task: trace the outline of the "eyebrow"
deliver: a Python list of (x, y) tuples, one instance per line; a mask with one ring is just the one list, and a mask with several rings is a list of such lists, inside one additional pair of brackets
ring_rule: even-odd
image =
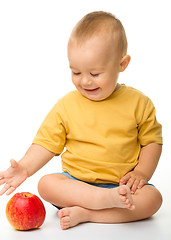
[[(97, 67), (97, 69), (95, 69), (95, 68), (90, 71), (102, 71), (103, 73), (104, 69), (103, 67)], [(70, 65), (69, 67), (72, 69), (78, 69)]]

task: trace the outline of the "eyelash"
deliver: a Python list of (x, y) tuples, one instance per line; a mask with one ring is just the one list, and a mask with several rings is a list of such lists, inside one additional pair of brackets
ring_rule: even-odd
[(82, 74), (78, 72), (78, 73), (73, 72), (74, 75), (79, 75)]
[(91, 73), (90, 72), (91, 76), (96, 77), (100, 76), (98, 75), (100, 74), (93, 74)]
[[(90, 75), (94, 77), (98, 77), (99, 76), (99, 72), (98, 74), (94, 74), (90, 73)], [(77, 76), (81, 74), (82, 73), (77, 72), (79, 73), (73, 72), (73, 74)]]

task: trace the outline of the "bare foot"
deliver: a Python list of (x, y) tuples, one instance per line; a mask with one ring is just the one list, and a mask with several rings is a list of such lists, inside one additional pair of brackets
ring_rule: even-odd
[(113, 207), (124, 208), (126, 208), (130, 210), (134, 210), (135, 208), (131, 194), (130, 188), (129, 187), (125, 185), (122, 185), (117, 188), (113, 189), (111, 189), (111, 191), (113, 190)]
[(76, 206), (72, 207), (67, 207), (62, 209), (58, 211), (58, 215), (60, 219), (60, 223), (62, 231), (67, 229), (75, 226), (82, 222), (87, 222), (88, 220), (88, 209), (86, 209)]
[[(86, 209), (78, 206), (73, 206), (75, 207), (66, 207), (58, 211), (58, 215), (60, 219), (61, 229), (64, 230), (75, 226), (83, 222), (88, 222), (90, 219), (91, 210)], [(122, 185), (117, 188), (114, 189), (110, 189), (110, 196), (111, 208), (126, 208), (130, 210), (134, 210), (135, 208), (129, 187), (125, 185)]]

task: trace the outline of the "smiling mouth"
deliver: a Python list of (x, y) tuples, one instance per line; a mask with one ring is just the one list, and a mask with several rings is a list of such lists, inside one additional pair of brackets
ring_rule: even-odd
[(85, 91), (90, 92), (95, 92), (100, 88), (97, 88), (93, 89), (84, 89)]

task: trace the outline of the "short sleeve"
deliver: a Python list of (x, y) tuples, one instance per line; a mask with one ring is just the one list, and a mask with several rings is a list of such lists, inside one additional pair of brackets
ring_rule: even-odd
[(48, 150), (56, 154), (57, 155), (61, 154), (65, 146), (66, 138), (66, 133), (63, 119), (62, 118), (61, 109), (61, 105), (59, 100), (58, 103), (53, 107), (44, 120), (39, 129), (35, 137), (34, 138), (33, 143), (37, 144), (42, 146)]
[(161, 124), (157, 122), (156, 115), (155, 107), (150, 99), (148, 99), (146, 103), (144, 111), (142, 117), (141, 121), (138, 125), (138, 135), (139, 141), (142, 146), (144, 146), (150, 143), (156, 143), (161, 144), (163, 143), (162, 136), (162, 128)]

